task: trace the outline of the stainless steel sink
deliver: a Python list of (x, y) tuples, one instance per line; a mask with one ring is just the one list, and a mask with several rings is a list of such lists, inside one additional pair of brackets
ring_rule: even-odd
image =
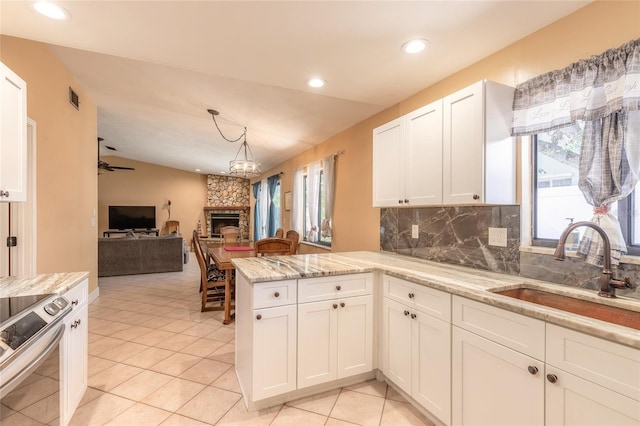
[(520, 300), (545, 306), (580, 315), (640, 330), (640, 312), (589, 301), (563, 295), (556, 294), (536, 289), (522, 287), (514, 289), (493, 291), (494, 293), (503, 295)]

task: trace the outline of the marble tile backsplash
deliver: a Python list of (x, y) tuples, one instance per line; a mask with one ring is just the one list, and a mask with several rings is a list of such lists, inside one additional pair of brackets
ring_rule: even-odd
[[(547, 281), (559, 284), (596, 290), (601, 268), (586, 264), (582, 259), (569, 257), (563, 262), (557, 261), (551, 255), (523, 252), (519, 252), (520, 240), (520, 207), (516, 205), (504, 205), (500, 206), (455, 206), (412, 208), (382, 208), (380, 215), (380, 245), (382, 250), (439, 262), (454, 264)], [(618, 294), (640, 299), (640, 265), (622, 264), (615, 273), (617, 277), (628, 276), (639, 287), (634, 290), (618, 290)], [(488, 227), (507, 228), (507, 247), (488, 246)], [(412, 238), (412, 225), (418, 225), (418, 238)]]
[[(517, 275), (520, 269), (519, 260), (520, 206), (455, 206), (416, 208), (381, 208), (380, 233), (380, 242), (382, 250), (440, 262), (456, 264), (476, 268)], [(488, 227), (507, 228), (507, 247), (488, 246)], [(418, 238), (412, 238), (412, 225), (418, 225)]]

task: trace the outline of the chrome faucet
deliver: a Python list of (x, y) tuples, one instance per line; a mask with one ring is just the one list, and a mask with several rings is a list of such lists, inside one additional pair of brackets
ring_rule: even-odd
[(604, 265), (599, 280), (600, 289), (598, 295), (603, 297), (616, 298), (615, 289), (636, 288), (636, 285), (631, 282), (629, 277), (624, 277), (623, 280), (614, 279), (612, 278), (610, 241), (604, 229), (592, 222), (585, 221), (572, 223), (564, 230), (559, 239), (557, 247), (554, 254), (556, 260), (565, 261), (565, 244), (568, 237), (573, 230), (582, 226), (590, 227), (599, 233), (603, 240), (604, 246)]

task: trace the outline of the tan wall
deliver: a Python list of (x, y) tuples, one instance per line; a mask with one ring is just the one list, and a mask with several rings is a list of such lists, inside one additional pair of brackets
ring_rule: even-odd
[(116, 171), (103, 173), (98, 178), (98, 226), (101, 237), (103, 231), (108, 229), (108, 205), (156, 205), (156, 224), (157, 228), (163, 228), (168, 218), (167, 201), (171, 199), (171, 220), (180, 220), (180, 232), (190, 245), (192, 232), (196, 227), (199, 219), (204, 231), (205, 223), (203, 209), (207, 199), (207, 179), (206, 175), (194, 173), (113, 156), (104, 156), (100, 158), (113, 166), (135, 167), (136, 171)]
[[(97, 182), (96, 167), (97, 145), (97, 108), (70, 73), (44, 44), (17, 38), (0, 36), (0, 59), (27, 82), (27, 113), (37, 124), (36, 154), (37, 158), (36, 182), (37, 224), (37, 273), (80, 271), (90, 271), (89, 291), (93, 291), (97, 286), (97, 254), (96, 227), (92, 226), (92, 216), (97, 204)], [(78, 93), (81, 103), (78, 111), (68, 101), (68, 92), (70, 85)]]
[[(379, 209), (372, 207), (372, 130), (376, 127), (484, 78), (510, 85), (516, 85), (540, 74), (556, 69), (563, 68), (580, 59), (586, 58), (640, 37), (640, 1), (597, 1), (484, 59), (458, 72), (378, 114), (329, 139), (321, 144), (265, 172), (262, 178), (283, 170), (281, 194), (291, 190), (293, 173), (295, 169), (339, 150), (347, 151), (337, 159), (333, 251), (379, 250)], [(290, 229), (291, 218), (288, 212), (283, 211), (282, 228)]]

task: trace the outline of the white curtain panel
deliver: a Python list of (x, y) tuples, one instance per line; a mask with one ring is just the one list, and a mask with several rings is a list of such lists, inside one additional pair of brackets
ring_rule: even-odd
[(323, 159), (323, 175), (324, 193), (325, 217), (321, 226), (321, 236), (324, 238), (331, 238), (333, 233), (332, 218), (335, 195), (335, 165), (336, 155), (332, 154)]
[(297, 232), (302, 236), (304, 235), (304, 170), (301, 168), (295, 171), (293, 179), (292, 197), (291, 228)]
[(307, 234), (307, 241), (314, 242), (318, 241), (319, 237), (319, 225), (318, 221), (319, 203), (319, 184), (321, 167), (321, 163), (319, 160), (308, 165), (307, 169), (308, 205), (306, 221), (308, 233)]

